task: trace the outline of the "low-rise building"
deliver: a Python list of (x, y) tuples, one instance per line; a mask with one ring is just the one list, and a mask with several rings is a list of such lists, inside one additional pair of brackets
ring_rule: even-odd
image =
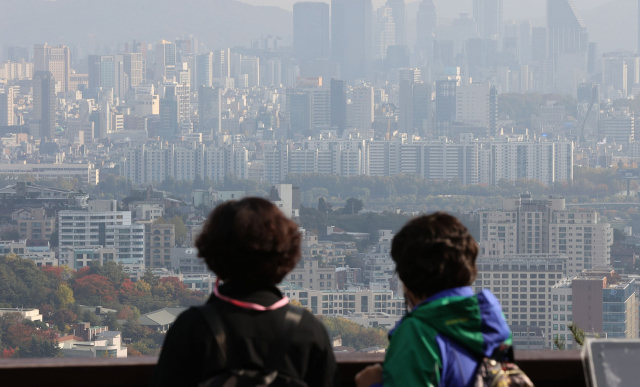
[(40, 314), (39, 309), (9, 308), (0, 308), (0, 316), (7, 314), (14, 313), (18, 313), (22, 315), (23, 319), (27, 319), (31, 321), (42, 321), (42, 315)]
[(162, 267), (167, 268), (172, 267), (171, 262), (171, 251), (175, 246), (175, 225), (168, 223), (151, 223), (147, 222), (145, 225), (145, 263), (147, 267), (158, 268)]
[(182, 307), (167, 307), (162, 309), (143, 314), (138, 320), (141, 325), (159, 332), (166, 332), (175, 321), (180, 314), (188, 308)]
[[(73, 337), (69, 340), (60, 340), (59, 345), (65, 357), (74, 358), (91, 358), (100, 357), (127, 358), (127, 347), (122, 345), (122, 333), (119, 331), (108, 331), (108, 327), (94, 327), (84, 328), (89, 323), (81, 323), (77, 324), (81, 332), (92, 331), (96, 331), (87, 338), (84, 336)], [(80, 337), (83, 341), (78, 340)]]
[(46, 212), (44, 208), (30, 208), (28, 212), (21, 212), (17, 217), (18, 230), (21, 238), (32, 240), (49, 240), (52, 234), (55, 230), (56, 221), (54, 217), (47, 217)]
[(286, 281), (294, 283), (298, 286), (309, 289), (326, 290), (337, 289), (336, 266), (322, 266), (320, 261), (312, 259), (310, 260), (301, 260), (296, 268), (291, 271), (285, 278)]

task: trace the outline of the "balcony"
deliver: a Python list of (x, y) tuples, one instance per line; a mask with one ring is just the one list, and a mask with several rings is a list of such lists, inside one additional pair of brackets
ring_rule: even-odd
[[(60, 358), (0, 360), (0, 379), (3, 385), (38, 386), (44, 387), (109, 386), (148, 386), (156, 361), (155, 357), (133, 357), (124, 359), (102, 358), (81, 359), (77, 358), (69, 359)], [(516, 355), (517, 363), (532, 380), (536, 386), (557, 387), (586, 387), (580, 351), (518, 351)], [(367, 365), (383, 362), (384, 354), (340, 354), (336, 354), (339, 365), (342, 386), (349, 387), (354, 386), (354, 375)]]

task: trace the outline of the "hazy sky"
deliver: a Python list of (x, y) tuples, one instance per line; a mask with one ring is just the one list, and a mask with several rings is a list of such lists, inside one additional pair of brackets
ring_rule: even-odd
[[(545, 16), (545, 8), (546, 0), (504, 0), (504, 7), (505, 19), (542, 18)], [(443, 17), (452, 18), (458, 15), (458, 13), (471, 13), (472, 0), (436, 0), (438, 11)], [(269, 5), (278, 6), (290, 11), (296, 0), (240, 0), (244, 2), (255, 5)], [(579, 10), (586, 10), (608, 2), (611, 0), (573, 0)], [(378, 7), (384, 4), (386, 0), (373, 0), (374, 7)], [(331, 3), (328, 0), (324, 2)]]

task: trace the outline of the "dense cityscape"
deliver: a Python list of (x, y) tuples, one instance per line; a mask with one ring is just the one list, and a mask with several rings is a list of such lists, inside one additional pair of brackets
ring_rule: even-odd
[[(223, 202), (256, 196), (268, 199), (300, 227), (302, 259), (278, 286), (282, 293), (323, 321), (336, 352), (385, 352), (388, 333), (408, 311), (403, 288), (390, 255), (392, 239), (409, 218), (440, 210), (456, 216), (469, 230), (480, 246), (474, 292), (489, 288), (500, 302), (517, 350), (573, 350), (583, 345), (584, 337), (638, 339), (640, 330), (640, 202), (640, 145), (637, 118), (640, 114), (640, 50), (601, 50), (572, 0), (546, 0), (546, 20), (510, 20), (503, 16), (503, 0), (474, 0), (454, 18), (440, 18), (435, 0), (407, 1), (336, 0), (293, 3), (287, 25), (268, 30), (262, 22), (241, 35), (244, 44), (187, 33), (168, 36), (114, 38), (89, 35), (79, 40), (53, 37), (27, 42), (4, 36), (0, 57), (0, 358), (67, 357), (78, 358), (159, 355), (167, 331), (182, 311), (207, 301), (218, 280), (199, 256), (195, 244), (211, 211)], [(250, 6), (253, 11), (275, 12), (272, 7)]]

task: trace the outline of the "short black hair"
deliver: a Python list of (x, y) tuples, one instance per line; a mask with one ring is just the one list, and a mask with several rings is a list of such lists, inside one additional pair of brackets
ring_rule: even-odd
[(210, 269), (222, 280), (233, 280), (238, 279), (255, 283), (278, 284), (297, 265), (301, 254), (300, 248), (301, 238), (297, 224), (288, 218), (272, 202), (259, 198), (246, 198), (239, 201), (231, 201), (221, 204), (213, 210), (196, 242), (199, 257), (203, 258)]
[(477, 268), (475, 263), (478, 252), (478, 245), (466, 227), (456, 218), (444, 212), (438, 212), (428, 215), (421, 216), (408, 222), (393, 239), (392, 244), (391, 255), (396, 264), (396, 271), (407, 289), (418, 297), (425, 298), (447, 289), (471, 285), (477, 276)]

